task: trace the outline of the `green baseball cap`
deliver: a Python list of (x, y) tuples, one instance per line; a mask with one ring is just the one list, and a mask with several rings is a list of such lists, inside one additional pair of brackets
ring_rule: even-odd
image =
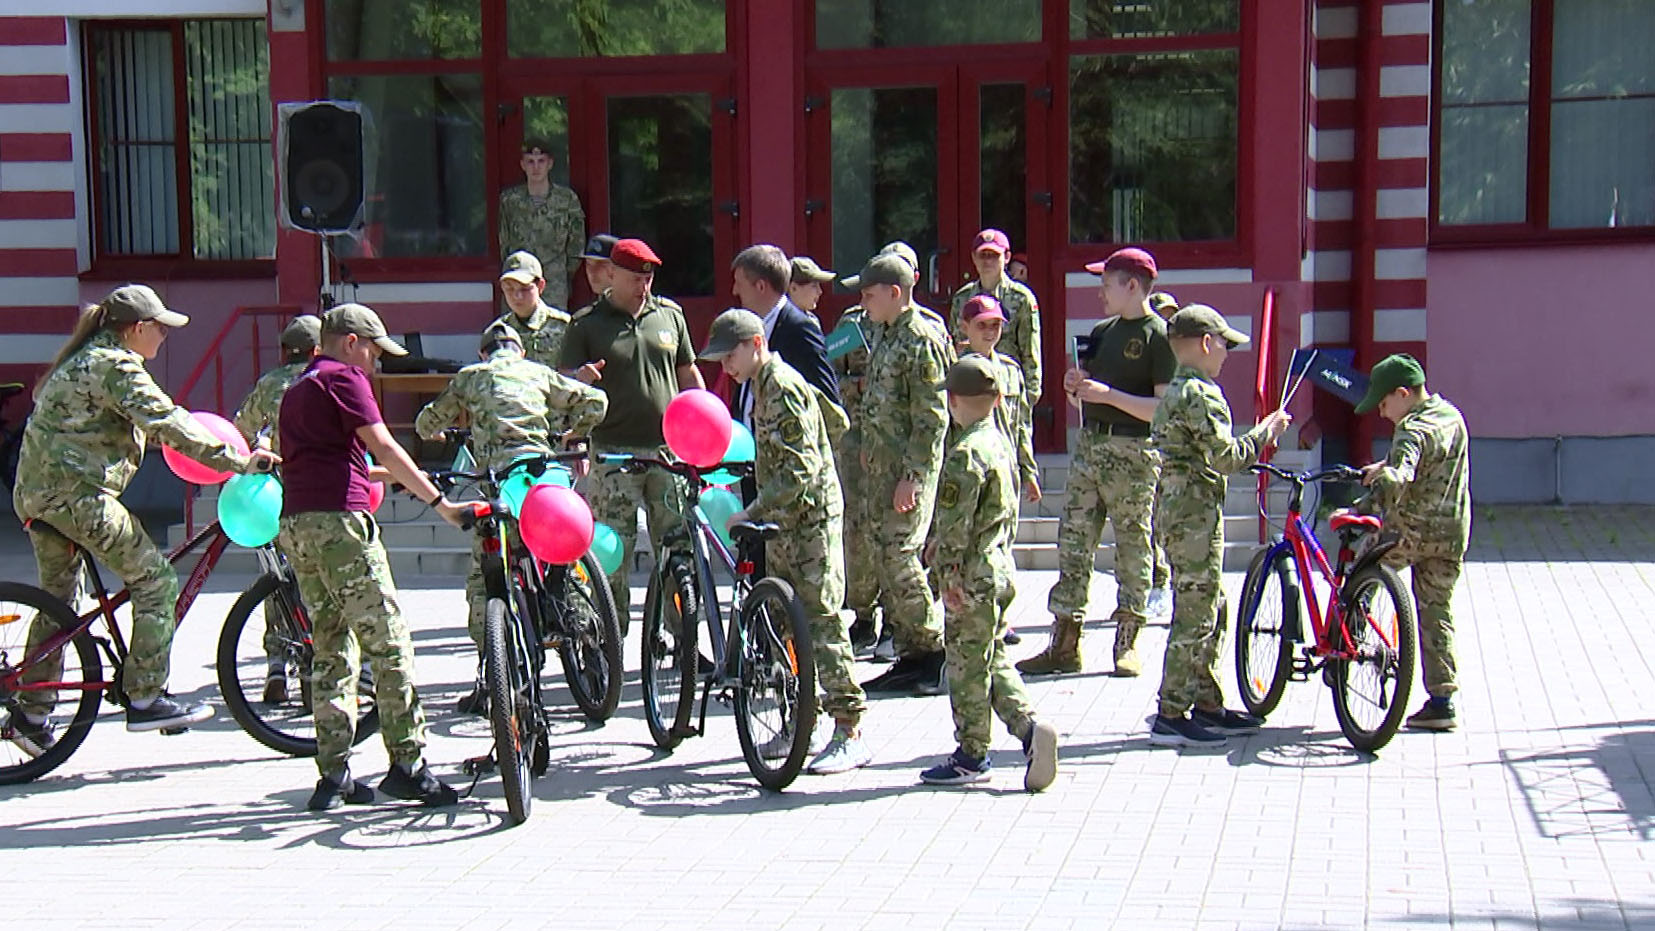
[(480, 338), (479, 352), (488, 352), (499, 343), (506, 342), (516, 343), (521, 348), (522, 340), (517, 330), (505, 322), (497, 320), (485, 328)]
[(707, 344), (698, 356), (700, 360), (716, 361), (721, 359), (741, 344), (764, 334), (764, 326), (762, 318), (744, 308), (731, 308), (721, 313), (712, 323)]
[(880, 248), (878, 255), (896, 255), (902, 258), (917, 272), (919, 265), (919, 259), (916, 250), (910, 245), (903, 241), (893, 241)]
[(328, 310), (322, 318), (321, 331), (326, 334), (352, 334), (372, 341), (384, 352), (393, 356), (407, 356), (407, 350), (389, 337), (383, 321), (370, 307), (356, 303), (345, 303)]
[(282, 332), (280, 338), (280, 345), (285, 348), (297, 351), (310, 351), (320, 344), (321, 320), (316, 315), (305, 314), (296, 317)]
[(1150, 293), (1148, 300), (1151, 310), (1164, 319), (1169, 317), (1178, 310), (1178, 301), (1171, 293), (1160, 291)]
[(906, 259), (894, 253), (880, 253), (870, 258), (858, 275), (843, 279), (842, 283), (848, 288), (855, 289), (875, 285), (893, 285), (901, 287), (912, 287), (915, 282), (915, 269)]
[(830, 270), (824, 270), (811, 258), (803, 256), (797, 256), (790, 259), (790, 272), (791, 280), (796, 283), (809, 282), (825, 283), (834, 280), (834, 272)]
[(1382, 399), (1399, 388), (1419, 387), (1425, 385), (1425, 373), (1420, 363), (1410, 355), (1398, 352), (1381, 360), (1372, 368), (1367, 392), (1355, 408), (1356, 414), (1365, 414), (1375, 410)]
[(944, 387), (951, 394), (963, 397), (977, 397), (1002, 394), (1003, 390), (997, 372), (985, 357), (973, 355), (960, 359), (951, 366), (946, 376)]
[(152, 320), (171, 328), (181, 327), (189, 323), (189, 316), (168, 309), (157, 293), (147, 285), (129, 284), (116, 289), (103, 299), (101, 306), (110, 321), (118, 323), (133, 323)]
[(1167, 333), (1169, 338), (1192, 338), (1210, 334), (1222, 337), (1231, 349), (1248, 342), (1248, 335), (1230, 327), (1223, 314), (1208, 305), (1190, 304), (1177, 311), (1167, 321)]
[(500, 280), (510, 279), (525, 285), (531, 285), (544, 277), (541, 263), (531, 252), (521, 250), (512, 253), (504, 260)]

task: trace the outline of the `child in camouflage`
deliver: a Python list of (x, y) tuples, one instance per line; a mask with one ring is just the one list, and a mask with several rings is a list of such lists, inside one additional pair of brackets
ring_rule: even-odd
[(936, 547), (932, 564), (944, 607), (944, 642), (950, 697), (958, 746), (946, 761), (921, 773), (922, 782), (939, 785), (963, 785), (988, 779), (991, 715), (997, 715), (1022, 742), (1028, 762), (1024, 783), (1029, 792), (1044, 791), (1056, 777), (1057, 735), (1055, 727), (1036, 719), (1021, 680), (1005, 655), (1003, 638), (1007, 625), (1003, 594), (1012, 582), (1008, 542), (1017, 525), (1017, 488), (1010, 445), (991, 420), (1003, 390), (994, 365), (983, 356), (969, 356), (950, 367), (946, 380), (950, 416), (958, 429), (942, 463), (933, 532)]

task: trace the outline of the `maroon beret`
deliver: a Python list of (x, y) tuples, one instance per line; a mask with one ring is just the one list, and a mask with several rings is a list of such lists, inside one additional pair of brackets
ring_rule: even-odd
[(621, 239), (612, 246), (609, 259), (616, 266), (637, 273), (653, 273), (663, 264), (648, 244), (639, 239)]

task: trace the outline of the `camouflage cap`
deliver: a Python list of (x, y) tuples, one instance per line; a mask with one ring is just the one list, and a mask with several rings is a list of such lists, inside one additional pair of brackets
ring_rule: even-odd
[(1209, 334), (1222, 337), (1231, 349), (1247, 342), (1249, 336), (1231, 327), (1220, 312), (1210, 306), (1199, 304), (1190, 304), (1177, 311), (1167, 322), (1167, 331), (1169, 338), (1194, 338)]
[(555, 151), (551, 144), (546, 138), (538, 136), (526, 136), (523, 141), (520, 150), (522, 154), (529, 154), (537, 152), (548, 155), (554, 155)]
[(281, 333), (280, 344), (284, 348), (296, 351), (311, 351), (319, 345), (321, 332), (321, 319), (315, 315), (305, 314), (296, 317)]
[(723, 312), (713, 321), (706, 346), (697, 357), (702, 360), (716, 361), (721, 359), (741, 344), (764, 334), (763, 319), (744, 308), (732, 308)]
[(500, 280), (511, 280), (526, 285), (531, 285), (544, 278), (542, 265), (535, 255), (527, 251), (519, 250), (508, 255), (503, 264)]
[(1178, 310), (1178, 301), (1172, 294), (1162, 291), (1152, 292), (1148, 297), (1149, 308), (1164, 319), (1168, 318)]
[(1383, 398), (1398, 389), (1418, 387), (1425, 385), (1425, 374), (1422, 366), (1412, 355), (1397, 353), (1386, 357), (1376, 364), (1371, 371), (1367, 392), (1355, 408), (1356, 414), (1365, 414), (1375, 410)]
[(948, 369), (944, 386), (949, 393), (963, 397), (978, 397), (1000, 395), (1003, 391), (998, 374), (992, 364), (983, 356), (971, 355), (957, 361)]
[(517, 330), (505, 322), (497, 320), (490, 324), (481, 334), (479, 346), (479, 352), (489, 352), (496, 348), (497, 344), (508, 342), (522, 346), (522, 339)]
[(383, 321), (370, 307), (356, 303), (347, 303), (336, 306), (322, 316), (321, 329), (324, 334), (348, 334), (371, 340), (385, 353), (395, 356), (407, 356), (407, 350), (389, 337)]
[(823, 283), (832, 281), (836, 274), (831, 270), (823, 270), (811, 257), (797, 256), (790, 259), (790, 280), (794, 283), (816, 282)]
[(189, 316), (168, 309), (157, 293), (147, 285), (129, 284), (116, 289), (104, 298), (100, 305), (110, 321), (118, 323), (131, 323), (152, 320), (169, 327), (181, 327), (189, 323)]
[(848, 288), (855, 289), (875, 285), (893, 285), (901, 287), (911, 287), (915, 284), (916, 276), (915, 268), (906, 259), (895, 253), (880, 253), (870, 258), (858, 275), (843, 279), (842, 284)]

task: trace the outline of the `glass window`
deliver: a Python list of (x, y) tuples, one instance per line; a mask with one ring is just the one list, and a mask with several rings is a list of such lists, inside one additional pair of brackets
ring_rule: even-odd
[(638, 56), (724, 52), (726, 45), (726, 5), (718, 0), (605, 0), (507, 0), (507, 43), (510, 56), (540, 58)]
[(1480, 224), (1522, 222), (1526, 217), (1530, 23), (1529, 0), (1490, 0), (1477, 5), (1450, 3), (1443, 6), (1443, 58), (1438, 221), (1444, 224)]
[(607, 103), (609, 182), (609, 229), (617, 236), (643, 238), (663, 260), (655, 279), (655, 292), (674, 298), (715, 294), (713, 239), (711, 96), (704, 94), (672, 95), (610, 98)]
[(1041, 3), (1037, 0), (817, 0), (815, 7), (816, 45), (821, 49), (909, 47), (976, 44), (1036, 42), (1041, 38)]
[(486, 208), (481, 78), (476, 75), (400, 75), (392, 76), (343, 76), (331, 78), (328, 89), (334, 98), (359, 101), (366, 111), (369, 148), (365, 158), (367, 196), (366, 223), (359, 249), (367, 256), (478, 256), (487, 254)]
[(479, 0), (325, 0), (325, 21), (328, 59), (336, 61), (413, 59), (417, 60), (478, 58), (481, 54), (481, 20)]
[(997, 84), (981, 86), (979, 108), (979, 176), (981, 185), (979, 227), (999, 229), (1007, 233), (1015, 251), (1025, 251), (1027, 244), (1026, 139), (1025, 84)]
[(274, 255), (274, 172), (270, 141), (271, 112), (266, 79), (268, 69), (264, 22), (260, 20), (188, 21), (184, 29), (188, 83), (189, 131), (193, 253), (197, 259), (227, 259), (269, 257)]
[(1070, 0), (1070, 34), (1073, 39), (1159, 37), (1238, 32), (1240, 28), (1240, 3), (1236, 0), (1135, 0), (1129, 3), (1118, 0)]
[(833, 267), (850, 276), (884, 243), (899, 239), (913, 245), (922, 261), (937, 248), (938, 200), (937, 91), (935, 87), (834, 89), (831, 93)]
[(1070, 63), (1070, 234), (1072, 242), (1163, 242), (1231, 239), (1236, 232), (1238, 56), (1234, 49), (1153, 54), (1075, 56)]
[(1551, 225), (1556, 228), (1655, 226), (1655, 68), (1655, 4), (1638, 0), (1557, 0), (1554, 9), (1551, 150)]

